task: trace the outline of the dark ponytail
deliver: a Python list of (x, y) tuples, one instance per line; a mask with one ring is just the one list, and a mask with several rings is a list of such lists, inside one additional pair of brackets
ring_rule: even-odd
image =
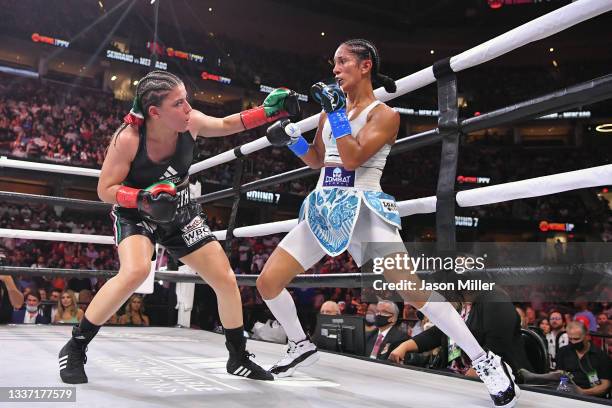
[(363, 39), (352, 39), (344, 42), (343, 44), (350, 48), (351, 52), (361, 61), (368, 59), (372, 60), (371, 82), (375, 86), (383, 86), (386, 92), (391, 93), (396, 92), (397, 88), (394, 80), (380, 72), (380, 56), (377, 49), (370, 41)]

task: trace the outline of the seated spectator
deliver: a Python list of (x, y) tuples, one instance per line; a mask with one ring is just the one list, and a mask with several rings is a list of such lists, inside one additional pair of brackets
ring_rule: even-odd
[(87, 289), (84, 289), (79, 292), (78, 300), (79, 308), (85, 312), (90, 302), (92, 301), (93, 297), (92, 291)]
[(423, 315), (423, 313), (417, 310), (416, 315), (418, 320), (417, 321), (412, 329), (412, 337), (413, 337), (421, 333), (431, 326), (431, 325), (427, 316)]
[[(460, 313), (472, 333), (478, 342), (484, 349), (489, 350), (498, 355), (510, 366), (516, 375), (520, 368), (532, 369), (525, 352), (524, 343), (520, 333), (521, 325), (519, 316), (508, 295), (501, 290), (487, 291), (468, 296), (464, 295), (466, 301), (461, 306)], [(437, 327), (433, 326), (401, 344), (390, 357), (391, 361), (402, 362), (406, 353), (420, 353), (440, 347), (440, 351), (432, 367), (440, 369), (448, 370), (472, 377), (478, 377), (475, 371), (471, 366), (471, 362), (462, 350)]]
[(375, 325), (375, 320), (377, 303), (370, 303), (367, 308), (366, 310), (365, 319), (365, 329), (366, 333), (376, 330), (377, 328)]
[(548, 351), (550, 359), (550, 369), (553, 370), (556, 368), (556, 355), (559, 349), (569, 344), (568, 336), (565, 330), (565, 324), (561, 312), (554, 310), (549, 314), (549, 320), (551, 331), (546, 336), (548, 347)]
[(331, 300), (329, 301), (324, 302), (320, 309), (320, 314), (327, 315), (341, 315), (340, 310), (337, 303)]
[(118, 324), (123, 325), (130, 325), (149, 326), (149, 317), (144, 314), (144, 310), (145, 312), (142, 296), (135, 294), (130, 297), (130, 298), (125, 308), (125, 314), (120, 317)]
[(13, 311), (12, 319), (12, 323), (19, 324), (48, 324), (50, 321), (49, 317), (45, 315), (43, 309), (39, 307), (40, 305), (40, 296), (37, 291), (34, 291), (25, 296), (25, 308)]
[(574, 320), (578, 320), (579, 317), (586, 317), (588, 320), (588, 328), (587, 326), (588, 331), (595, 332), (597, 329), (597, 322), (594, 314), (589, 308), (588, 303), (584, 297), (579, 297), (574, 303), (575, 307), (578, 311), (574, 316)]
[(13, 309), (20, 309), (24, 302), (23, 294), (18, 290), (12, 277), (7, 275), (0, 275), (0, 324), (10, 322), (12, 318), (12, 313)]
[(597, 320), (597, 331), (599, 332), (603, 332), (603, 330), (602, 330), (606, 325), (608, 322), (608, 316), (607, 314), (602, 312), (603, 313), (599, 313), (596, 318)]
[(570, 373), (573, 377), (575, 391), (579, 394), (602, 397), (607, 393), (610, 387), (611, 369), (608, 355), (590, 343), (587, 335), (587, 331), (583, 324), (579, 322), (570, 322), (567, 326), (567, 332), (569, 340), (569, 344), (559, 349), (557, 357), (557, 368)]
[(61, 297), (62, 290), (55, 288), (53, 288), (50, 293), (48, 301), (53, 303), (52, 304), (48, 304), (46, 308), (46, 314), (50, 317), (51, 321), (54, 321), (55, 315), (57, 314), (58, 304)]
[(376, 306), (375, 325), (378, 329), (367, 334), (366, 341), (366, 355), (373, 359), (386, 360), (394, 349), (408, 338), (406, 333), (401, 331), (396, 324), (398, 322), (399, 310), (398, 306), (393, 302), (387, 300), (378, 302)]
[(517, 306), (515, 309), (520, 319), (520, 327), (524, 329), (526, 329), (528, 328), (528, 324), (526, 315), (523, 309)]
[(543, 336), (547, 336), (550, 332), (551, 331), (551, 327), (548, 319), (546, 318), (541, 318), (536, 321), (536, 325), (541, 331)]
[(58, 303), (58, 308), (53, 323), (70, 323), (72, 324), (80, 322), (84, 314), (82, 310), (78, 308), (77, 300), (74, 291), (69, 289), (61, 293), (60, 301)]

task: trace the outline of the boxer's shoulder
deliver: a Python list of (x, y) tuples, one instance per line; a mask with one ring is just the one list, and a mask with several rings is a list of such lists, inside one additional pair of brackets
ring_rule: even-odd
[(137, 129), (131, 126), (128, 126), (124, 128), (119, 130), (114, 136), (111, 145), (111, 147), (115, 149), (120, 153), (127, 156), (131, 157), (135, 156), (138, 150), (139, 142), (140, 142), (139, 133)]

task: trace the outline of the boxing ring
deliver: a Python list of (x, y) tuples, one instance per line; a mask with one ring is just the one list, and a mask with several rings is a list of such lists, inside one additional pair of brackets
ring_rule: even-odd
[[(324, 352), (316, 365), (298, 371), (294, 377), (267, 382), (250, 380), (230, 375), (225, 372), (226, 353), (223, 335), (197, 330), (169, 328), (105, 327), (92, 342), (86, 367), (90, 383), (76, 386), (77, 405), (85, 407), (191, 407), (195, 406), (236, 408), (250, 406), (308, 408), (400, 407), (431, 408), (459, 406), (464, 407), (490, 407), (491, 403), (481, 383), (452, 376), (444, 376), (423, 370), (402, 368), (391, 365)], [(57, 375), (57, 352), (70, 334), (70, 328), (58, 326), (13, 326), (0, 327), (0, 341), (4, 348), (2, 386), (57, 386), (61, 384)], [(590, 402), (564, 398), (523, 389), (518, 406), (524, 408), (583, 408), (600, 406)], [(269, 368), (285, 350), (283, 345), (250, 340), (248, 349), (265, 368)], [(53, 407), (74, 406), (74, 403), (53, 403)], [(37, 365), (24, 364), (24, 357)]]
[[(300, 372), (296, 377), (263, 383), (228, 376), (224, 369), (226, 352), (221, 335), (188, 329), (105, 327), (96, 338), (88, 354), (87, 371), (92, 382), (77, 386), (78, 402), (84, 406), (182, 406), (222, 404), (229, 407), (262, 404), (274, 406), (289, 404), (296, 407), (359, 406), (412, 406), (417, 407), (450, 406), (491, 406), (483, 384), (466, 379), (323, 352), (319, 363)], [(376, 98), (386, 101), (436, 82), (438, 87), (440, 117), (438, 129), (398, 139), (390, 154), (397, 154), (435, 143), (442, 143), (442, 160), (436, 196), (397, 202), (401, 217), (417, 214), (436, 213), (439, 249), (452, 250), (455, 246), (454, 210), (456, 206), (470, 207), (612, 184), (612, 164), (459, 192), (454, 191), (459, 139), (461, 134), (536, 117), (612, 98), (612, 74), (462, 121), (458, 117), (455, 73), (486, 62), (531, 42), (545, 38), (589, 19), (612, 10), (612, 1), (579, 0), (525, 24), (480, 45), (398, 80), (396, 93), (388, 94), (381, 88), (375, 91)], [(6, 351), (0, 381), (3, 386), (62, 386), (57, 373), (57, 352), (69, 335), (69, 327), (25, 327), (11, 326), (0, 327), (0, 339)], [(234, 228), (240, 193), (312, 175), (318, 172), (305, 167), (242, 185), (238, 176), (234, 187), (197, 197), (196, 201), (204, 203), (235, 196), (228, 229), (214, 232), (217, 239), (230, 241), (234, 237), (252, 237), (287, 232), (297, 224), (298, 219)], [(596, 405), (586, 397), (562, 398), (531, 387), (521, 386), (524, 390), (518, 407), (583, 407)], [(113, 244), (113, 237), (23, 230), (0, 229), (0, 237), (107, 244)], [(237, 170), (242, 157), (271, 145), (265, 137), (192, 165), (190, 175), (237, 159)], [(361, 287), (365, 274), (298, 276), (290, 285), (300, 287)], [(36, 202), (80, 208), (111, 208), (106, 203), (8, 192), (0, 192), (0, 199), (31, 203)], [(0, 161), (2, 167), (93, 177), (99, 177), (99, 170), (11, 160), (3, 157)], [(113, 276), (117, 271), (94, 271), (1, 266), (0, 274), (48, 276), (55, 275), (86, 277)], [(282, 345), (251, 341), (248, 347), (265, 366), (271, 366), (285, 350)], [(190, 272), (155, 271), (155, 278), (189, 284), (205, 282)], [(303, 133), (315, 129), (318, 119), (317, 114), (297, 123)], [(238, 284), (254, 286), (256, 275), (237, 275)]]

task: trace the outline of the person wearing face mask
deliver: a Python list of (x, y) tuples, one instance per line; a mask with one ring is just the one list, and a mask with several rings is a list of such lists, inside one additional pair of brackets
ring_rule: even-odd
[(396, 324), (398, 320), (399, 310), (396, 304), (390, 301), (380, 301), (376, 306), (376, 313), (374, 317), (374, 325), (377, 329), (370, 332), (366, 340), (366, 355), (373, 359), (386, 360), (391, 352), (400, 344), (408, 339), (407, 333), (401, 331)]
[(569, 341), (568, 345), (560, 348), (556, 359), (558, 369), (569, 373), (573, 376), (574, 388), (575, 392), (579, 394), (602, 397), (607, 393), (610, 388), (611, 368), (610, 363), (610, 359), (607, 354), (598, 348), (591, 344), (587, 336), (587, 332), (585, 326), (580, 322), (570, 322), (567, 326), (567, 332)]
[(377, 328), (374, 323), (375, 323), (375, 320), (377, 304), (376, 303), (372, 303), (368, 305), (365, 316), (365, 329), (366, 333), (368, 333), (372, 331), (377, 330)]
[(50, 322), (49, 317), (44, 314), (42, 309), (39, 308), (40, 304), (40, 296), (38, 291), (33, 291), (25, 296), (25, 308), (13, 311), (12, 323), (21, 324), (46, 324)]

